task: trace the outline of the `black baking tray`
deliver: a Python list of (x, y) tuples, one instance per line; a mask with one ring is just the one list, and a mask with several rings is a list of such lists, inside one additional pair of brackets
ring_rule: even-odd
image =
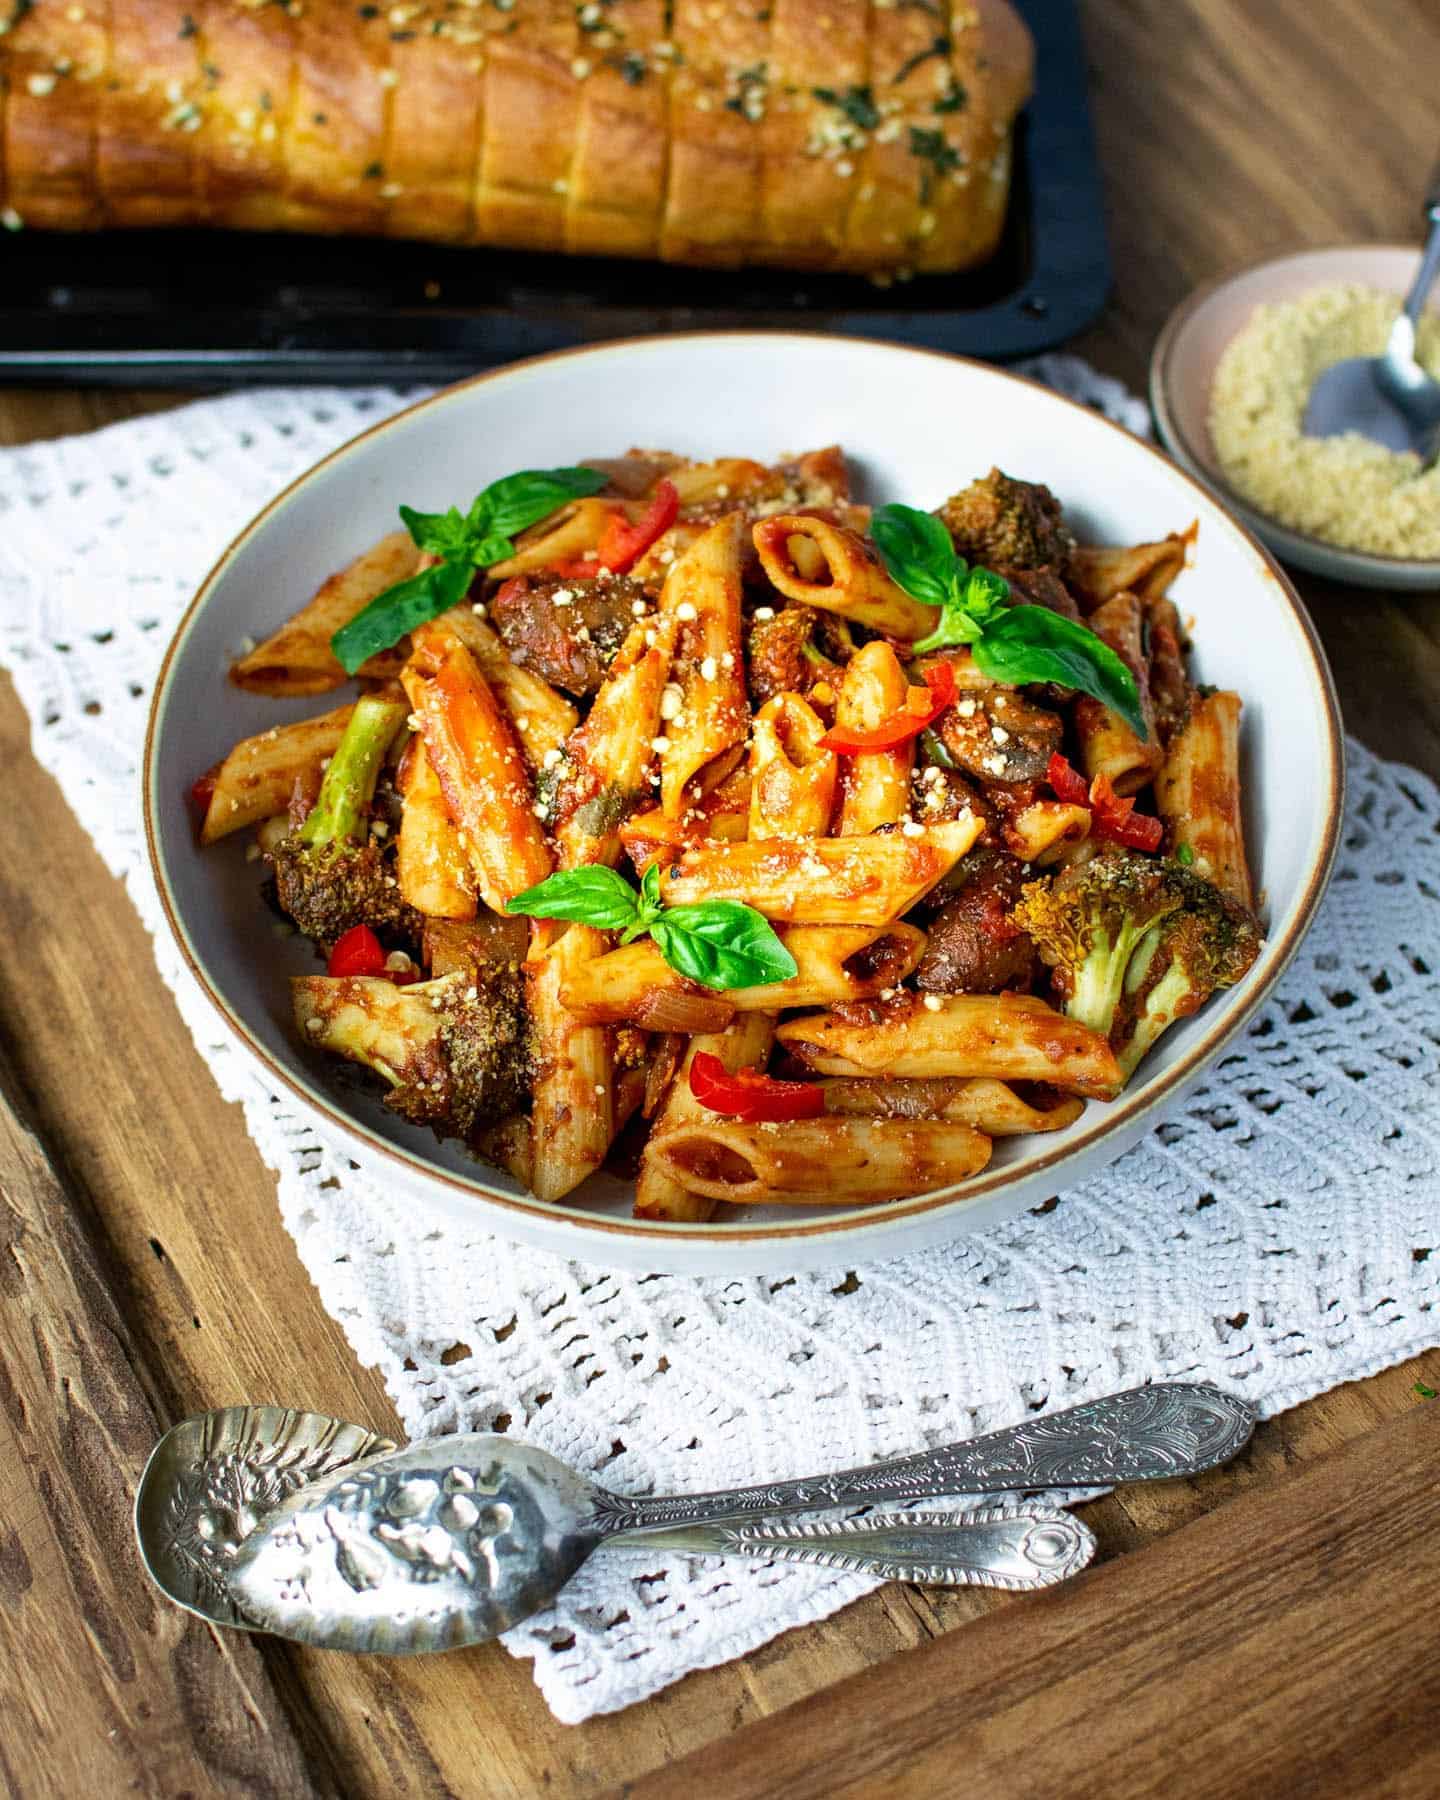
[(104, 383), (217, 387), (262, 382), (442, 381), (528, 355), (611, 338), (654, 332), (783, 327), (878, 338), (1004, 360), (1036, 353), (1078, 333), (1104, 305), (1110, 281), (1100, 177), (1088, 108), (1083, 49), (1074, 0), (1017, 0), (1037, 47), (1036, 94), (1018, 123), (1011, 201), (1000, 249), (986, 267), (954, 276), (919, 277), (881, 289), (862, 277), (681, 269), (652, 263), (419, 245), (389, 241), (193, 231), (5, 234), (0, 241), (0, 383)]

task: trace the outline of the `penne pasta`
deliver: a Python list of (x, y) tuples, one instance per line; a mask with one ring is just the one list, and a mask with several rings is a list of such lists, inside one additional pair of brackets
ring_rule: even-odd
[(510, 725), (468, 649), (454, 641), (430, 680), (411, 667), (405, 671), (405, 686), (451, 818), (457, 826), (482, 898), (494, 911), (503, 912), (509, 899), (548, 877), (554, 863), (537, 817), (520, 746)]
[(478, 616), (473, 606), (462, 604), (416, 630), (412, 638), (416, 659), (438, 667), (452, 636), (466, 646), (507, 714), (532, 768), (541, 768), (550, 752), (561, 747), (580, 722), (577, 709), (543, 677), (512, 662), (499, 635)]
[[(838, 832), (841, 836), (864, 835), (902, 820), (909, 812), (911, 779), (915, 760), (915, 740), (910, 739), (892, 749), (862, 753), (845, 758)], [(847, 664), (836, 703), (835, 726), (855, 731), (874, 731), (904, 708), (911, 683), (889, 644), (878, 639), (864, 646)]]
[(607, 1027), (581, 1024), (564, 1005), (561, 990), (577, 969), (604, 952), (605, 934), (578, 924), (559, 929), (536, 922), (527, 972), (527, 995), (532, 1028), (535, 1072), (530, 1130), (531, 1188), (538, 1198), (551, 1202), (562, 1198), (600, 1167), (615, 1133), (614, 1062), (611, 1035)]
[(580, 499), (525, 532), (518, 540), (516, 554), (488, 568), (487, 573), (492, 580), (502, 580), (582, 557), (597, 547), (609, 520), (617, 509), (617, 502), (591, 497)]
[(966, 1179), (986, 1167), (992, 1150), (991, 1139), (967, 1124), (944, 1121), (841, 1117), (800, 1120), (779, 1127), (713, 1116), (682, 1125), (655, 1140), (654, 1155), (657, 1170), (691, 1192), (735, 1204), (774, 1202), (805, 1205), (872, 1204), (921, 1193)]
[(784, 926), (777, 933), (797, 963), (797, 974), (787, 981), (715, 992), (688, 980), (668, 965), (653, 941), (641, 941), (615, 949), (580, 968), (562, 992), (566, 1004), (577, 1016), (592, 1022), (627, 1022), (655, 1031), (713, 1031), (723, 1029), (737, 1011), (777, 1012), (786, 1008), (832, 1004), (869, 998), (903, 981), (917, 965), (925, 947), (925, 934), (915, 926), (893, 925), (882, 931), (870, 926)]
[(1037, 800), (1023, 807), (1003, 821), (1002, 830), (1006, 848), (1022, 861), (1045, 867), (1062, 860), (1088, 839), (1093, 824), (1090, 807), (1056, 800)]
[(1118, 594), (1131, 592), (1146, 600), (1163, 596), (1185, 565), (1188, 547), (1194, 539), (1196, 528), (1193, 524), (1187, 533), (1171, 534), (1165, 540), (1122, 548), (1072, 548), (1065, 571), (1067, 583), (1080, 600), (1083, 612), (1090, 613)]
[(1166, 826), (1167, 846), (1172, 854), (1187, 845), (1193, 857), (1192, 870), (1250, 911), (1254, 906), (1253, 888), (1246, 855), (1240, 809), (1239, 755), (1240, 697), (1233, 692), (1219, 691), (1193, 699), (1185, 725), (1174, 738), (1155, 782), (1156, 804)]
[[(347, 681), (345, 671), (331, 649), (331, 637), (389, 587), (409, 578), (416, 570), (417, 550), (407, 531), (391, 533), (329, 578), (310, 601), (282, 628), (231, 666), (230, 680), (248, 691), (273, 697), (292, 697), (329, 692)], [(404, 642), (365, 661), (358, 673), (364, 678), (386, 678), (396, 676), (405, 659)]]
[(514, 1114), (478, 1132), (474, 1144), (479, 1154), (494, 1165), (507, 1171), (527, 1190), (533, 1189), (533, 1166), (531, 1152), (530, 1120), (525, 1114)]
[(1134, 593), (1117, 594), (1092, 613), (1087, 623), (1113, 649), (1134, 675), (1148, 734), (1143, 740), (1124, 719), (1098, 701), (1082, 694), (1074, 700), (1073, 719), (1080, 746), (1082, 766), (1088, 780), (1107, 775), (1117, 795), (1131, 796), (1150, 784), (1164, 757), (1155, 722), (1155, 714), (1149, 691), (1148, 665), (1143, 650), (1143, 613), (1141, 601)]
[(1084, 1100), (1071, 1096), (1049, 1095), (1048, 1101), (1027, 1099), (1006, 1082), (991, 1078), (908, 1079), (889, 1077), (861, 1078), (832, 1077), (821, 1081), (827, 1113), (847, 1116), (942, 1119), (967, 1124), (991, 1137), (1057, 1132), (1075, 1122), (1084, 1111)]
[(477, 908), (474, 877), (456, 826), (451, 820), (438, 779), (431, 764), (423, 739), (417, 736), (411, 739), (401, 770), (402, 816), (396, 842), (396, 876), (402, 897), (419, 912), (433, 918), (467, 920), (475, 916)]
[(662, 729), (661, 714), (678, 622), (669, 616), (652, 627), (639, 623), (633, 628), (583, 724), (552, 759), (563, 772), (550, 813), (550, 822), (564, 868), (600, 863), (613, 866), (621, 857), (621, 827), (629, 815), (650, 796), (647, 778), (655, 759), (654, 742)]
[(804, 840), (771, 839), (760, 843), (701, 843), (687, 846), (661, 874), (661, 893), (669, 905), (712, 899), (740, 899), (772, 919), (794, 923), (889, 925), (922, 899), (974, 844), (983, 829), (980, 819), (968, 811), (958, 819), (918, 829), (913, 836), (900, 831), (861, 838)]
[(718, 1057), (728, 1073), (761, 1066), (768, 1056), (774, 1034), (774, 1020), (765, 1014), (753, 1013), (738, 1018), (724, 1032), (694, 1036), (671, 1083), (642, 1158), (633, 1213), (639, 1219), (702, 1222), (713, 1216), (714, 1200), (695, 1193), (660, 1164), (654, 1152), (667, 1133), (679, 1129), (707, 1114), (690, 1089), (688, 1077), (691, 1063), (699, 1051)]
[[(439, 560), (396, 532), (334, 575), (288, 625), (234, 666), (235, 682), (269, 694), (321, 693), (343, 679), (329, 639), (368, 603), (361, 703), (248, 738), (193, 785), (205, 843), (249, 826), (276, 904), (328, 958), (327, 974), (294, 982), (294, 1014), (305, 1043), (378, 1072), (391, 1110), (477, 1149), (546, 1202), (563, 1201), (601, 1167), (622, 1127), (641, 1149), (635, 1208), (639, 1219), (703, 1226), (720, 1204), (881, 1205), (983, 1170), (996, 1140), (1066, 1132), (1091, 1098), (1112, 1098), (1164, 1030), (1243, 977), (1262, 945), (1240, 827), (1239, 697), (1191, 685), (1185, 630), (1168, 593), (1196, 531), (1119, 549), (1078, 549), (1058, 495), (992, 467), (932, 513), (893, 501), (879, 532), (905, 589), (888, 572), (838, 446), (775, 462), (638, 450), (589, 467), (521, 470), (415, 529), (459, 565), (440, 586), (466, 599), (428, 621), (429, 583), (384, 592)], [(1134, 673), (1145, 728), (1134, 730), (1092, 696), (1112, 692), (1098, 636)], [(1022, 614), (999, 614), (977, 569), (1002, 577)], [(923, 48), (931, 27), (914, 17), (887, 32)], [(1133, 796), (1152, 783), (1161, 818), (1134, 811)], [(913, 654), (941, 619), (948, 621), (939, 650)], [(502, 533), (515, 554), (486, 562)]]
[(297, 782), (317, 787), (324, 764), (337, 748), (354, 707), (348, 705), (319, 716), (270, 729), (235, 745), (215, 772), (200, 832), (201, 845), (210, 845), (233, 832), (285, 813)]
[(890, 578), (873, 547), (857, 533), (812, 516), (792, 513), (773, 516), (756, 523), (753, 534), (764, 572), (771, 585), (788, 598), (840, 614), (885, 635), (914, 643), (934, 630), (940, 610), (913, 599)]
[(742, 758), (749, 722), (741, 632), (742, 561), (747, 529), (742, 515), (736, 513), (713, 525), (671, 569), (661, 599), (662, 614), (679, 622), (673, 678), (681, 690), (678, 708), (659, 738), (662, 812), (670, 819), (678, 818), (698, 798), (718, 786)]
[(827, 833), (833, 811), (839, 762), (834, 753), (820, 747), (827, 726), (799, 694), (785, 693), (771, 699), (754, 718), (749, 759), (750, 799), (748, 836), (752, 840), (775, 837), (816, 837)]
[(785, 1048), (818, 1073), (852, 1076), (879, 1075), (915, 1078), (972, 1077), (1040, 1081), (1081, 1096), (1108, 1098), (1118, 1092), (1123, 1080), (1114, 1055), (1103, 1036), (1031, 996), (1004, 992), (994, 996), (907, 995), (864, 1019), (826, 1011), (783, 1022), (776, 1035)]

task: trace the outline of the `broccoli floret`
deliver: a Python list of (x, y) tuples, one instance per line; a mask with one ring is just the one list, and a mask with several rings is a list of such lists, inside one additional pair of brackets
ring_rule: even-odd
[(402, 987), (383, 977), (293, 977), (292, 998), (296, 1023), (305, 1041), (373, 1069), (391, 1085), (386, 1103), (411, 1122), (430, 1125), (443, 1134), (468, 1138), (476, 1128), (516, 1113), (529, 1090), (531, 1073), (530, 1027), (523, 1002), (522, 978), (517, 968), (508, 980), (496, 975), (484, 989), (477, 987), (469, 970), (458, 970), (429, 981)]
[(1108, 849), (1052, 878), (1027, 883), (1011, 916), (1031, 936), (1071, 1017), (1106, 1035), (1127, 1077), (1167, 1024), (1196, 1010), (1216, 989), (1237, 982), (1253, 962), (1262, 941), (1259, 926), (1248, 912), (1181, 864), (1117, 849)]
[(270, 853), (279, 905), (305, 934), (329, 944), (354, 925), (366, 924), (413, 940), (418, 935), (420, 917), (402, 898), (392, 869), (393, 855), (368, 835), (368, 811), (386, 753), (405, 717), (405, 705), (368, 694), (357, 703), (324, 776), (317, 801), (299, 829), (280, 841)]
[(1047, 487), (1014, 479), (995, 469), (949, 499), (939, 513), (963, 557), (990, 568), (1003, 565), (1022, 570), (1063, 568), (1076, 541), (1064, 521), (1060, 503)]
[(1194, 1013), (1216, 990), (1236, 984), (1253, 965), (1263, 942), (1259, 924), (1245, 909), (1200, 878), (1182, 870), (1184, 886), (1202, 891), (1194, 901), (1168, 918), (1144, 942), (1127, 970), (1124, 999), (1110, 1040), (1127, 1079), (1165, 1029), (1176, 1020)]

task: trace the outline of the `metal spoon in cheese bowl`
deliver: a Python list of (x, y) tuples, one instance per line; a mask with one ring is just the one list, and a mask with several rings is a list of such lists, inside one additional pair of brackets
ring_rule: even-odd
[(615, 1546), (798, 1561), (924, 1583), (1029, 1588), (1051, 1585), (1086, 1566), (1096, 1547), (1087, 1528), (1058, 1508), (1000, 1506), (962, 1513), (888, 1513), (830, 1523), (772, 1523), (773, 1515), (1049, 1487), (1092, 1486), (1197, 1473), (1232, 1457), (1249, 1438), (1254, 1416), (1245, 1404), (1211, 1387), (1176, 1382), (1135, 1389), (972, 1440), (856, 1470), (711, 1494), (633, 1498), (611, 1494), (545, 1452), (502, 1437), (464, 1433), (398, 1449), (345, 1422), (277, 1408), (233, 1408), (185, 1421), (160, 1441), (147, 1466), (136, 1502), (136, 1529), (147, 1570), (172, 1600), (220, 1624), (264, 1629), (317, 1646), (398, 1654), (453, 1648), (492, 1636), (546, 1606), (596, 1549)]
[(1381, 356), (1346, 358), (1321, 372), (1309, 394), (1303, 420), (1304, 433), (1313, 437), (1327, 437), (1354, 431), (1398, 452), (1415, 451), (1427, 466), (1440, 452), (1440, 383), (1423, 368), (1416, 357), (1416, 333), (1428, 294), (1440, 269), (1440, 166), (1435, 166), (1423, 204), (1430, 227), (1419, 269), (1392, 328), (1385, 352)]

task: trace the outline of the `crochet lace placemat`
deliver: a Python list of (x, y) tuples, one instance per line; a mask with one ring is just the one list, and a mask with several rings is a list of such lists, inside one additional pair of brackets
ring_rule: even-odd
[[(0, 651), (33, 721), (33, 747), (155, 934), (157, 961), (224, 1096), (243, 1105), (249, 1131), (278, 1178), (281, 1212), (320, 1295), (362, 1361), (379, 1367), (411, 1435), (504, 1425), (626, 1492), (700, 1489), (817, 1472), (944, 1442), (1153, 1377), (1218, 1381), (1271, 1413), (1440, 1342), (1440, 980), (1440, 795), (1429, 780), (1350, 745), (1350, 798), (1337, 873), (1317, 924), (1279, 988), (1190, 1100), (1121, 1161), (1045, 1209), (940, 1250), (836, 1274), (722, 1280), (604, 1273), (436, 1219), (424, 1230), (257, 1078), (183, 968), (162, 925), (142, 846), (137, 770), (149, 691), (175, 620), (220, 546), (283, 484), (339, 442), (403, 402), (397, 393), (302, 390), (239, 394), (0, 456)], [(637, 1701), (692, 1670), (744, 1654), (787, 1628), (825, 1616), (866, 1590), (866, 1580), (829, 1571), (659, 1555), (594, 1559), (549, 1612), (508, 1633), (559, 1718), (572, 1722)], [(1039, 372), (1143, 432), (1143, 406), (1072, 359), (1046, 358)]]

